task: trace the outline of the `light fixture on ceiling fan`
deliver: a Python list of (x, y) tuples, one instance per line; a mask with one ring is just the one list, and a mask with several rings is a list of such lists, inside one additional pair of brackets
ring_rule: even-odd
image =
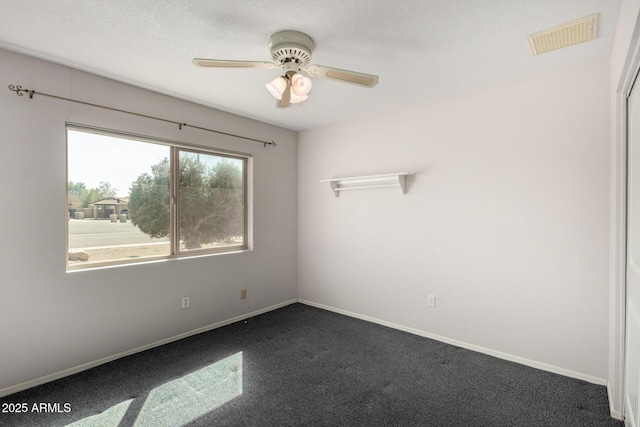
[(227, 60), (195, 58), (193, 62), (196, 66), (205, 67), (232, 68), (255, 68), (272, 69), (280, 66), (284, 71), (283, 75), (266, 84), (266, 88), (277, 101), (276, 106), (280, 108), (289, 107), (294, 103), (304, 102), (307, 98), (312, 86), (311, 79), (301, 74), (301, 70), (313, 78), (320, 78), (349, 83), (368, 88), (374, 87), (378, 82), (378, 76), (357, 72), (319, 65), (309, 65), (314, 45), (312, 39), (307, 35), (298, 31), (286, 30), (274, 34), (268, 39), (272, 62)]
[(312, 83), (310, 79), (296, 71), (297, 65), (291, 62), (287, 62), (284, 66), (285, 72), (283, 76), (278, 77), (265, 85), (270, 94), (279, 101), (276, 106), (283, 106), (287, 107), (291, 104), (302, 102), (308, 99), (308, 93), (311, 91)]

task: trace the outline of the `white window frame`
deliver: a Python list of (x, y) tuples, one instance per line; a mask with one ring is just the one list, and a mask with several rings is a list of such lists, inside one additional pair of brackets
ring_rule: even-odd
[[(65, 154), (65, 163), (68, 169), (68, 130), (76, 131), (166, 146), (170, 148), (170, 231), (169, 235), (171, 252), (167, 255), (139, 258), (90, 262), (86, 264), (69, 264), (69, 236), (68, 219), (66, 223), (65, 254), (67, 272), (82, 270), (129, 265), (142, 264), (174, 259), (178, 259), (243, 252), (252, 250), (253, 227), (252, 222), (253, 215), (252, 192), (252, 178), (253, 158), (252, 154), (171, 140), (109, 129), (102, 128), (67, 122), (65, 128), (65, 136), (67, 147)], [(242, 244), (218, 247), (184, 250), (180, 249), (178, 217), (179, 208), (178, 203), (178, 184), (179, 178), (177, 168), (180, 150), (188, 152), (193, 152), (233, 159), (242, 161), (243, 167), (242, 173), (243, 187), (243, 211)], [(67, 175), (65, 186), (69, 183)], [(65, 218), (69, 216), (67, 211)]]

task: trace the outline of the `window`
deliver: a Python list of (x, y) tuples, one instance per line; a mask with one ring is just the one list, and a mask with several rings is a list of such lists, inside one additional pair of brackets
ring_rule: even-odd
[(90, 267), (147, 261), (153, 259), (234, 251), (247, 249), (247, 178), (248, 156), (192, 147), (177, 143), (69, 125), (67, 129), (67, 189), (68, 217), (67, 236), (68, 270)]

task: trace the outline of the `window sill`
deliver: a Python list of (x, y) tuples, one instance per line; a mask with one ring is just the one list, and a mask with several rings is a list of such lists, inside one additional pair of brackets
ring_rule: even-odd
[(186, 254), (182, 253), (177, 255), (164, 256), (158, 257), (150, 257), (143, 260), (118, 260), (101, 262), (97, 262), (89, 264), (81, 264), (67, 265), (66, 273), (72, 273), (107, 269), (123, 267), (129, 267), (170, 262), (190, 260), (198, 258), (204, 258), (253, 252), (253, 248), (244, 248), (227, 251), (212, 252), (202, 253), (203, 252)]

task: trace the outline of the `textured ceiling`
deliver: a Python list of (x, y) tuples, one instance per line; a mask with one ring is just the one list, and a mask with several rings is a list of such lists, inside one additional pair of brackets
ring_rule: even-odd
[[(382, 1), (347, 0), (298, 1), (144, 0), (39, 0), (3, 0), (0, 18), (0, 46), (213, 107), (295, 130), (304, 130), (382, 111), (395, 109), (497, 82), (610, 56), (621, 0), (408, 0)], [(244, 69), (207, 69), (195, 67), (191, 62), (194, 57), (269, 61), (268, 38), (271, 33), (291, 28), (309, 34), (316, 43), (311, 63), (380, 75), (379, 85), (371, 89), (325, 80), (314, 80), (309, 100), (288, 109), (278, 109), (263, 85), (280, 74), (280, 70)], [(533, 57), (528, 48), (526, 38), (529, 34), (595, 13), (599, 13), (597, 40)], [(5, 86), (22, 82), (4, 82)]]

